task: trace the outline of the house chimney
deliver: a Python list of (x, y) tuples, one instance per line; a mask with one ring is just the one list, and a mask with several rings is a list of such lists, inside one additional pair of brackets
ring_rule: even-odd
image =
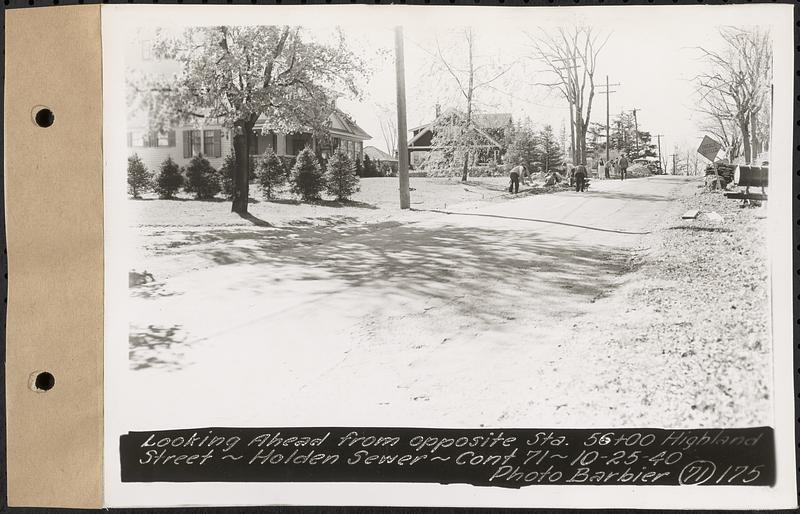
[(435, 105), (435, 115), (437, 119), (440, 117), (441, 113), (441, 105), (437, 102)]

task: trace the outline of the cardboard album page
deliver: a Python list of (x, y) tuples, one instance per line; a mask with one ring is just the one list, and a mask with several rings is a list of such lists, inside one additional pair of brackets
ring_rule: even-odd
[(99, 6), (7, 10), (5, 27), (4, 144), (5, 227), (7, 239), (8, 275), (6, 345), (7, 495), (9, 505), (83, 507), (102, 507), (104, 250), (103, 223), (104, 219), (101, 19)]
[[(724, 509), (776, 509), (797, 507), (792, 374), (792, 9), (783, 5), (592, 7), (227, 6), (107, 5), (36, 10), (38, 23), (60, 21), (59, 43), (35, 41), (21, 32), (34, 11), (9, 12), (8, 45), (43, 45), (42, 61), (59, 63), (42, 79), (28, 60), (7, 53), (6, 173), (9, 262), (9, 491), (11, 504), (126, 507), (217, 505), (304, 505)], [(58, 477), (25, 458), (40, 451), (57, 460)]]

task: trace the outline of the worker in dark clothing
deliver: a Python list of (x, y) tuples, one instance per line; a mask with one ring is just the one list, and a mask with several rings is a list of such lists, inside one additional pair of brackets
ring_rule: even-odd
[(620, 179), (623, 180), (626, 178), (628, 165), (628, 161), (625, 155), (623, 155), (625, 154), (621, 155), (619, 159), (618, 166), (620, 173)]
[(587, 170), (585, 164), (579, 164), (575, 170), (575, 182), (576, 192), (583, 192), (585, 189), (585, 185), (587, 174)]
[(511, 169), (510, 173), (510, 177), (509, 192), (515, 194), (519, 192), (519, 188), (520, 180), (524, 180), (525, 172), (525, 168), (523, 165), (519, 165)]

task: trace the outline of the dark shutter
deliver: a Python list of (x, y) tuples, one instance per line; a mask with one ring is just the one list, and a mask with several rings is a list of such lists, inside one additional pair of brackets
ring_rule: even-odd
[(221, 149), (221, 130), (213, 130), (214, 152), (214, 157), (221, 157), (222, 154)]
[(184, 147), (183, 154), (184, 158), (192, 158), (192, 132), (186, 129), (183, 133), (183, 149)]
[(174, 130), (169, 130), (168, 133), (168, 146), (171, 147), (175, 147), (176, 143), (175, 138), (176, 140), (176, 135)]

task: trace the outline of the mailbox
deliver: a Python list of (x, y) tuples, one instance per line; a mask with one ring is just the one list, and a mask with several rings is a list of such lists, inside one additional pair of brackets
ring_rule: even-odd
[(738, 186), (749, 187), (768, 187), (768, 167), (751, 166), (739, 165), (734, 172), (734, 181)]

